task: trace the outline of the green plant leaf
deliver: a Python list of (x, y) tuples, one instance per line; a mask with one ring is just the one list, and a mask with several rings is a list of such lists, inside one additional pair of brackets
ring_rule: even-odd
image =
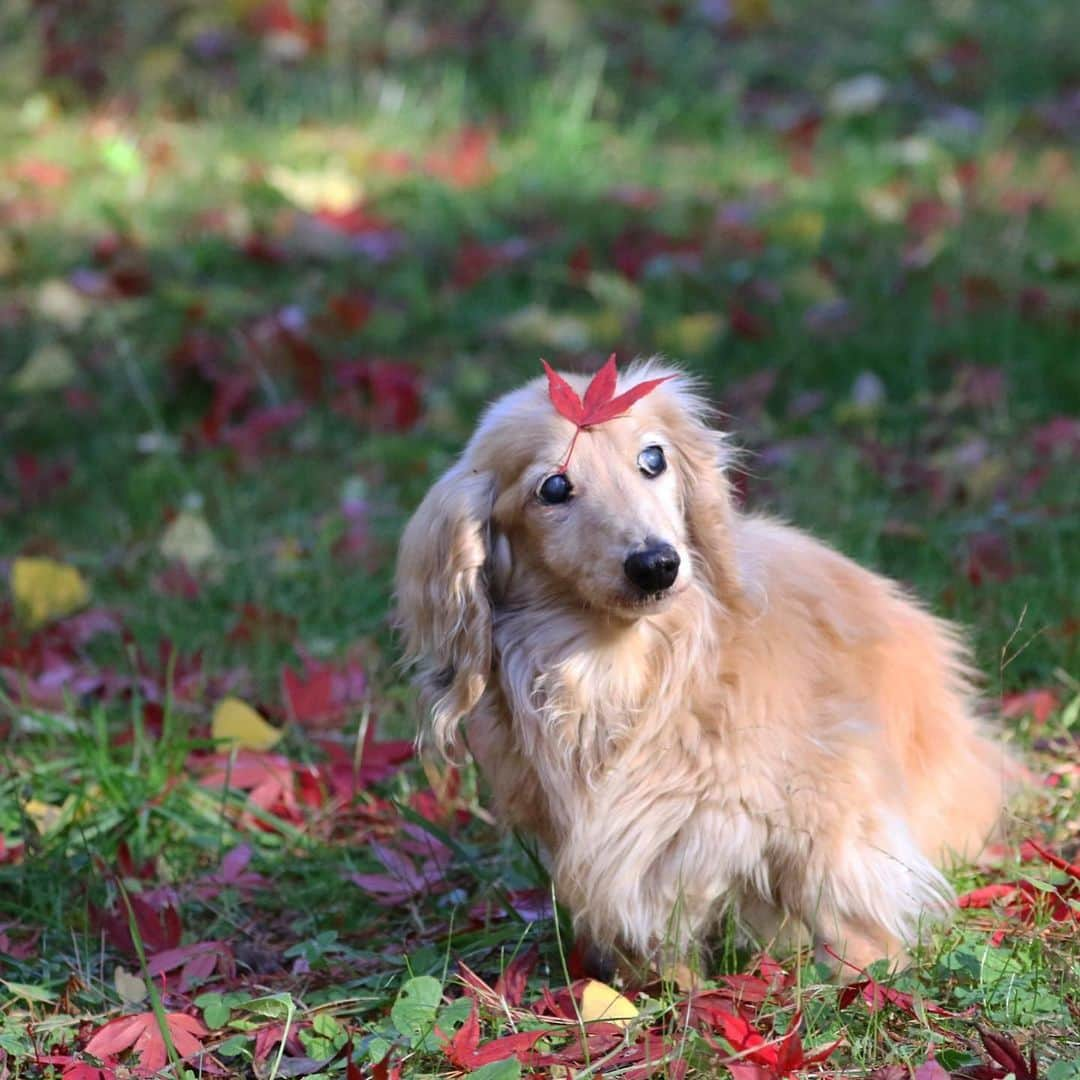
[(468, 1074), (471, 1080), (518, 1080), (521, 1075), (521, 1064), (515, 1056), (503, 1060), (486, 1064)]
[(437, 1013), (442, 997), (442, 984), (432, 976), (418, 976), (409, 980), (403, 985), (391, 1010), (391, 1019), (398, 1031), (409, 1039), (411, 1046), (417, 1046), (433, 1029)]

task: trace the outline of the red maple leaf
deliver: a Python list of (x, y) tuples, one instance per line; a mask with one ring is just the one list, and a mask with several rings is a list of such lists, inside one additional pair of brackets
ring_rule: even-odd
[[(166, 1065), (168, 1054), (163, 1034), (153, 1011), (116, 1018), (107, 1023), (95, 1033), (86, 1046), (86, 1052), (100, 1059), (112, 1057), (131, 1049), (137, 1058), (136, 1075), (152, 1076)], [(185, 1059), (203, 1051), (201, 1038), (207, 1035), (207, 1030), (198, 1019), (183, 1013), (166, 1013), (165, 1020), (173, 1045), (180, 1056)]]
[[(304, 819), (301, 803), (311, 806), (321, 805), (324, 799), (318, 768), (290, 760), (281, 755), (243, 750), (234, 755), (217, 754), (204, 759), (209, 771), (199, 780), (202, 786), (248, 792), (249, 805), (286, 822), (297, 823)], [(242, 820), (264, 830), (272, 828), (271, 823), (252, 814), (245, 814)]]
[(282, 673), (282, 695), (290, 720), (314, 728), (326, 728), (339, 722), (347, 709), (362, 700), (366, 684), (364, 671), (356, 661), (349, 660), (340, 665), (321, 662), (304, 655), (304, 671), (298, 674), (286, 666)]
[(511, 1005), (520, 1005), (523, 998), (529, 976), (538, 963), (539, 953), (537, 946), (533, 946), (513, 959), (500, 974), (493, 990)]
[(23, 853), (23, 844), (20, 843), (16, 844), (8, 845), (3, 835), (0, 835), (0, 864), (9, 863), (14, 863), (20, 860)]
[(231, 948), (225, 941), (209, 940), (165, 950), (151, 957), (147, 965), (147, 972), (152, 978), (181, 968), (179, 988), (182, 993), (205, 981), (218, 969), (226, 979), (235, 975), (235, 961)]
[(472, 1070), (487, 1064), (522, 1054), (532, 1049), (538, 1040), (551, 1033), (544, 1030), (520, 1032), (499, 1038), (480, 1045), (480, 1025), (475, 1002), (468, 1018), (451, 1038), (445, 1040), (444, 1052), (451, 1063), (459, 1068)]
[[(182, 933), (182, 925), (179, 912), (172, 902), (164, 900), (160, 903), (155, 903), (143, 896), (133, 895), (130, 899), (131, 914), (138, 934), (145, 951), (152, 955), (179, 946)], [(137, 956), (138, 952), (133, 941), (129, 916), (124, 905), (98, 914), (99, 925), (108, 939), (115, 947), (131, 956)]]
[[(739, 1055), (743, 1066), (759, 1066), (756, 1076), (784, 1077), (826, 1061), (841, 1044), (841, 1039), (806, 1054), (799, 1033), (801, 1013), (794, 1014), (786, 1032), (779, 1037), (774, 1034), (766, 1039), (742, 1013), (716, 1010), (711, 1018), (735, 1053)], [(720, 1052), (725, 1052), (723, 1047), (710, 1038), (708, 1032), (703, 1032), (706, 1041)], [(742, 1075), (743, 1080), (747, 1080), (752, 1072), (748, 1069)]]
[(997, 900), (1010, 900), (1018, 893), (1018, 886), (1014, 883), (994, 883), (977, 888), (959, 896), (956, 901), (958, 907), (963, 909), (988, 908)]
[(101, 1066), (93, 1065), (81, 1061), (73, 1055), (67, 1054), (51, 1054), (35, 1056), (34, 1065), (60, 1065), (64, 1066), (62, 1076), (64, 1080), (116, 1080), (117, 1074), (117, 1067), (110, 1062), (104, 1062)]
[[(914, 995), (895, 989), (868, 976), (847, 985), (839, 995), (839, 1006), (845, 1008), (860, 995), (871, 1013), (876, 1013), (889, 1004), (912, 1016), (919, 1016)], [(922, 1007), (926, 1012), (944, 1016), (951, 1016), (955, 1015), (936, 1003), (923, 1000)]]
[(492, 139), (490, 132), (476, 127), (466, 126), (460, 130), (446, 149), (429, 152), (424, 161), (424, 166), (429, 173), (452, 186), (463, 189), (475, 187), (485, 183), (493, 176), (495, 171), (490, 159), (490, 150)]
[[(1004, 913), (1024, 925), (1031, 925), (1039, 911), (1044, 911), (1054, 923), (1059, 923), (1080, 921), (1080, 913), (1075, 905), (1080, 895), (1080, 863), (1072, 863), (1051, 851), (1040, 840), (1028, 839), (1022, 844), (1020, 853), (1022, 858), (1029, 861), (1037, 859), (1047, 863), (1066, 874), (1069, 880), (1049, 889), (1028, 879), (987, 885), (960, 896), (957, 901), (959, 908), (989, 908), (995, 901), (1002, 900)], [(1007, 928), (1003, 926), (996, 929), (989, 941), (994, 946), (1000, 945), (1007, 935)]]
[(582, 400), (575, 391), (545, 360), (541, 360), (548, 379), (549, 396), (557, 412), (576, 425), (576, 430), (561, 469), (565, 469), (581, 431), (625, 415), (633, 404), (673, 376), (669, 375), (640, 382), (620, 395), (614, 395), (618, 378), (614, 352), (589, 383)]
[(1038, 858), (1061, 870), (1074, 880), (1080, 881), (1080, 863), (1071, 863), (1062, 857), (1049, 850), (1042, 842), (1035, 839), (1028, 839), (1021, 845), (1021, 856), (1026, 859)]
[(380, 904), (389, 907), (398, 906), (416, 897), (446, 890), (451, 884), (447, 872), (451, 857), (450, 850), (441, 845), (418, 865), (401, 852), (376, 841), (371, 843), (370, 850), (389, 872), (384, 874), (372, 873), (353, 873), (348, 878)]
[(958, 1075), (976, 1080), (1003, 1080), (1010, 1075), (1019, 1080), (1038, 1080), (1039, 1073), (1034, 1046), (1030, 1047), (1027, 1061), (1014, 1040), (1006, 1035), (992, 1032), (978, 1026), (978, 1031), (991, 1063), (966, 1067)]
[(1001, 702), (1001, 715), (1007, 719), (1015, 719), (1029, 714), (1038, 726), (1044, 724), (1059, 705), (1058, 695), (1052, 690), (1044, 689), (1033, 689), (1004, 695)]
[(223, 858), (218, 870), (202, 877), (191, 886), (191, 893), (203, 900), (214, 899), (223, 889), (230, 888), (240, 891), (264, 888), (268, 883), (268, 879), (261, 874), (247, 869), (252, 857), (252, 850), (249, 844), (241, 844), (229, 851)]
[(319, 665), (310, 671), (306, 679), (289, 668), (284, 668), (282, 674), (283, 696), (291, 718), (299, 722), (323, 719), (336, 711), (334, 700), (334, 673), (328, 665)]

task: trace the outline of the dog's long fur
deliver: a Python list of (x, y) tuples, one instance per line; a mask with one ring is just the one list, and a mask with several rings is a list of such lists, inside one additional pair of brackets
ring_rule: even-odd
[[(673, 376), (623, 417), (581, 433), (568, 469), (575, 497), (563, 506), (542, 505), (536, 489), (563, 458), (575, 428), (553, 409), (540, 379), (506, 396), (489, 408), (460, 460), (432, 488), (403, 534), (397, 575), (398, 615), (430, 714), (433, 743), (449, 754), (465, 726), (468, 746), (489, 782), (501, 821), (535, 834), (547, 850), (558, 896), (591, 944), (655, 961), (666, 946), (683, 955), (730, 905), (765, 935), (786, 920), (859, 966), (912, 942), (924, 913), (944, 911), (951, 895), (940, 870), (946, 858), (975, 854), (1001, 814), (1007, 757), (976, 721), (964, 651), (953, 628), (930, 615), (899, 588), (789, 526), (735, 510), (725, 473), (729, 454), (690, 378), (655, 360), (621, 374), (619, 392), (645, 378)], [(650, 537), (671, 542), (683, 559), (677, 584), (659, 599), (629, 595), (622, 567), (627, 552)], [(668, 472), (650, 480), (635, 465), (642, 447), (654, 444), (666, 451)], [(581, 393), (585, 380), (566, 376)]]

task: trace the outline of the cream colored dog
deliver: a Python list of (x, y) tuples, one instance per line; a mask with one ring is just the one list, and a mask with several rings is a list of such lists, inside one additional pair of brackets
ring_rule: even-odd
[(946, 911), (952, 894), (939, 868), (947, 858), (977, 853), (1000, 817), (1007, 758), (978, 728), (963, 650), (953, 628), (933, 617), (894, 585), (787, 525), (736, 511), (725, 474), (729, 455), (689, 377), (650, 360), (621, 374), (620, 393), (651, 379), (666, 379), (621, 417), (581, 430), (557, 411), (539, 379), (491, 405), (459, 461), (433, 487), (405, 530), (397, 570), (399, 618), (432, 719), (434, 743), (448, 753), (464, 724), (469, 748), (490, 784), (500, 820), (537, 835), (547, 851), (557, 893), (592, 946), (659, 964), (687, 955), (729, 907), (765, 936), (784, 924), (809, 928), (822, 956), (832, 951), (861, 967), (880, 955), (898, 956), (915, 938), (924, 914)]

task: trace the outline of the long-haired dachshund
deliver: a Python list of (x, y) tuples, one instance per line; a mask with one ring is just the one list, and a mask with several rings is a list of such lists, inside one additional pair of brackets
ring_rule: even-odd
[(592, 948), (660, 965), (684, 959), (729, 908), (756, 933), (769, 936), (784, 926), (810, 932), (821, 958), (840, 955), (859, 968), (881, 956), (901, 957), (926, 914), (947, 910), (952, 893), (940, 869), (948, 858), (975, 855), (1000, 820), (1008, 758), (977, 722), (966, 657), (954, 628), (932, 616), (899, 588), (788, 525), (736, 510), (726, 472), (731, 453), (690, 377), (651, 359), (616, 376), (613, 360), (587, 389), (581, 376), (539, 378), (491, 405), (459, 460), (431, 489), (404, 532), (397, 571), (398, 616), (430, 715), (433, 743), (448, 754), (465, 726), (467, 745), (488, 780), (500, 820), (538, 836), (547, 853), (556, 891)]

